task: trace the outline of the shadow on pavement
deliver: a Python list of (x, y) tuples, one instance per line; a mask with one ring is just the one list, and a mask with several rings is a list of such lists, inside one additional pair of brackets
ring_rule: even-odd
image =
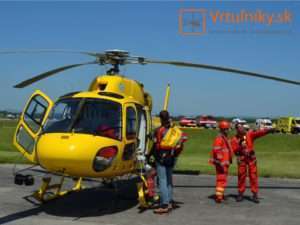
[[(277, 190), (275, 189), (282, 190), (300, 190), (300, 186), (259, 186), (259, 189), (270, 189)], [(216, 187), (213, 185), (174, 185), (175, 188), (194, 188), (198, 189), (205, 188), (210, 188), (214, 189)], [(228, 189), (237, 189), (237, 186), (231, 186), (233, 185), (225, 187)]]
[(53, 200), (46, 203), (37, 205), (37, 207), (14, 213), (0, 218), (0, 224), (4, 224), (35, 215), (42, 213), (55, 216), (70, 217), (77, 219), (85, 217), (89, 217), (100, 216), (108, 214), (112, 214), (127, 210), (137, 205), (137, 199), (136, 178), (128, 181), (117, 181), (118, 190), (99, 187), (87, 189), (81, 191), (76, 193), (71, 193), (58, 199)]
[[(229, 195), (225, 195), (225, 201), (229, 201), (227, 200), (232, 199), (235, 201), (236, 201), (238, 195), (236, 194), (227, 194)], [(244, 195), (244, 197), (243, 201), (247, 201), (255, 203), (256, 202), (254, 202), (252, 197), (248, 195)], [(213, 193), (212, 195), (210, 195), (206, 198), (213, 200), (211, 201), (215, 201), (215, 196)], [(259, 199), (264, 199), (260, 197), (259, 197)]]

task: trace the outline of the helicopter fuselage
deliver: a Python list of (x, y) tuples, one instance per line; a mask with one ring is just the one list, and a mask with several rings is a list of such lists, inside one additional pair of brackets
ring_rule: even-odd
[[(14, 138), (14, 144), (31, 162), (39, 165), (49, 171), (63, 173), (71, 176), (82, 177), (101, 177), (108, 178), (122, 175), (133, 172), (136, 167), (136, 156), (137, 150), (145, 153), (149, 150), (151, 127), (151, 113), (152, 103), (151, 96), (144, 91), (143, 85), (133, 80), (117, 75), (106, 75), (98, 77), (92, 82), (88, 91), (68, 94), (61, 97), (54, 104), (45, 95), (42, 101), (43, 94), (39, 91), (32, 95), (21, 116)], [(39, 107), (45, 110), (40, 113)], [(43, 102), (49, 101), (48, 105)]]

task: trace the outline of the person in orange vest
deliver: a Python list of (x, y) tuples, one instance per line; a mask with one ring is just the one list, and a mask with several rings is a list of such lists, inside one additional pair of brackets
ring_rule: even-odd
[(274, 131), (274, 129), (264, 129), (256, 131), (252, 130), (247, 131), (242, 124), (236, 124), (236, 134), (231, 140), (231, 144), (233, 151), (237, 158), (238, 168), (238, 195), (236, 200), (239, 202), (243, 200), (243, 195), (246, 188), (246, 184), (247, 170), (250, 180), (251, 191), (253, 194), (252, 200), (256, 203), (259, 203), (258, 192), (258, 183), (257, 166), (257, 162), (254, 149), (254, 142), (256, 139)]
[(232, 162), (232, 152), (230, 144), (230, 139), (229, 141), (228, 136), (230, 125), (230, 123), (224, 120), (219, 122), (219, 125), (220, 133), (215, 139), (211, 153), (210, 164), (214, 165), (216, 169), (216, 186), (215, 199), (216, 203), (222, 203), (224, 200), (224, 195), (225, 189), (227, 185), (227, 181), (228, 171), (229, 167)]

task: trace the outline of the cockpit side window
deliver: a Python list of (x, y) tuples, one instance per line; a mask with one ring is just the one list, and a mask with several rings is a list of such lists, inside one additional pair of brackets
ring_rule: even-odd
[(41, 126), (42, 122), (43, 119), (47, 109), (49, 103), (41, 97), (37, 95), (33, 98), (32, 99), (24, 113), (24, 120), (27, 126), (35, 133), (38, 131)]
[(136, 112), (134, 108), (130, 106), (126, 110), (126, 138), (129, 140), (134, 139), (136, 138), (137, 128), (137, 123)]

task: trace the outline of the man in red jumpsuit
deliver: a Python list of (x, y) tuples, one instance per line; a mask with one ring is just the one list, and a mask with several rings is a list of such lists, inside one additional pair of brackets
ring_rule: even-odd
[(253, 199), (252, 199), (255, 203), (259, 203), (258, 192), (258, 184), (257, 165), (255, 153), (254, 148), (254, 140), (267, 134), (274, 131), (274, 129), (264, 129), (256, 131), (252, 130), (247, 131), (242, 124), (236, 124), (236, 135), (232, 138), (231, 143), (232, 148), (234, 153), (237, 157), (238, 169), (238, 191), (239, 193), (237, 197), (238, 202), (243, 200), (243, 195), (245, 191), (246, 187), (246, 182), (247, 172), (248, 170), (248, 175), (250, 179), (251, 192), (253, 193)]
[(216, 203), (222, 203), (224, 200), (224, 192), (227, 185), (227, 181), (228, 171), (230, 165), (232, 161), (232, 152), (229, 139), (228, 138), (228, 134), (230, 126), (229, 122), (225, 121), (221, 121), (219, 124), (220, 133), (215, 139), (211, 153), (210, 163), (214, 165), (216, 169), (216, 190), (215, 199)]

